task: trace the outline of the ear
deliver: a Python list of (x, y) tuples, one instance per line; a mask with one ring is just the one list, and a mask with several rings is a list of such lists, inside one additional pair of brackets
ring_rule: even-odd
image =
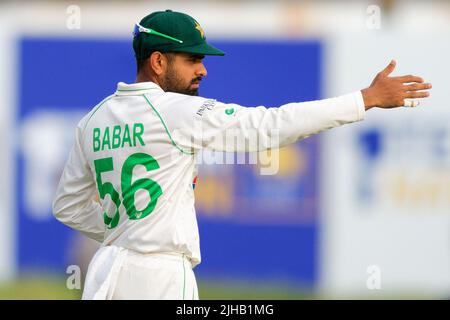
[(151, 68), (156, 75), (161, 75), (165, 70), (167, 65), (166, 58), (161, 52), (157, 51), (154, 51), (149, 58), (149, 63)]

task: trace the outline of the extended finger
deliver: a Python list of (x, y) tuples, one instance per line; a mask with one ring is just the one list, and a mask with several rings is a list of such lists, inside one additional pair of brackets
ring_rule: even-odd
[(424, 82), (423, 78), (416, 76), (411, 75), (408, 75), (404, 76), (394, 77), (392, 78), (401, 81), (403, 83), (409, 83), (411, 82), (422, 83)]
[(415, 84), (405, 85), (404, 86), (404, 90), (407, 91), (414, 91), (430, 89), (432, 88), (432, 85), (429, 83), (413, 83)]
[(378, 74), (386, 77), (391, 73), (392, 73), (396, 66), (396, 62), (395, 60), (391, 60), (391, 61), (386, 68), (382, 70), (382, 71)]
[(430, 93), (426, 91), (416, 92), (418, 91), (414, 91), (412, 92), (406, 92), (404, 98), (424, 98), (429, 97)]

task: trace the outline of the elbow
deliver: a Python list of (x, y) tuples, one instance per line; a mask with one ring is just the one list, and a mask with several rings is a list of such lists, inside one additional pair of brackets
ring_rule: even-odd
[(59, 208), (56, 201), (54, 201), (52, 205), (52, 211), (54, 218), (57, 218), (55, 219), (60, 220), (62, 213), (62, 212)]
[(54, 218), (63, 223), (64, 223), (65, 219), (65, 211), (58, 198), (57, 198), (53, 201), (52, 206), (52, 211)]

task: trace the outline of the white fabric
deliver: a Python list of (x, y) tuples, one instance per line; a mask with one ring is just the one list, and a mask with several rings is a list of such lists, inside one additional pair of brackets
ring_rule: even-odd
[(420, 103), (420, 101), (418, 100), (405, 100), (404, 102), (404, 106), (407, 107), (417, 107)]
[[(115, 246), (146, 254), (150, 253), (169, 252), (184, 255), (192, 262), (194, 268), (201, 260), (198, 229), (194, 205), (194, 194), (192, 183), (197, 173), (195, 159), (198, 151), (205, 148), (220, 151), (259, 151), (286, 145), (328, 129), (364, 119), (365, 109), (361, 91), (329, 99), (299, 103), (291, 103), (275, 108), (257, 107), (249, 108), (234, 104), (228, 104), (205, 98), (165, 92), (156, 83), (146, 82), (134, 84), (119, 83), (117, 91), (99, 104), (81, 120), (77, 127), (75, 143), (61, 178), (53, 205), (54, 216), (60, 221), (109, 247)], [(131, 219), (129, 215), (139, 218), (144, 209), (157, 197), (150, 197), (157, 190), (143, 184), (128, 197), (128, 208), (124, 202), (125, 195), (131, 191), (127, 186), (141, 179), (157, 183), (162, 192), (150, 214), (143, 219)], [(106, 267), (94, 267), (102, 272), (113, 269), (113, 261), (122, 254), (114, 249), (101, 249), (98, 263), (104, 263)], [(133, 165), (132, 173), (128, 173), (123, 163), (133, 155), (152, 156), (157, 164), (147, 161), (145, 165)], [(107, 184), (116, 191), (120, 202), (118, 208), (108, 193), (98, 204), (94, 199)], [(111, 161), (112, 167), (96, 172), (94, 161)], [(105, 226), (103, 215), (112, 218), (118, 209), (118, 224)], [(228, 133), (238, 136), (239, 140), (229, 144)], [(119, 139), (127, 130), (130, 134), (129, 141), (123, 136), (119, 144)], [(113, 137), (116, 129), (122, 133)], [(128, 185), (122, 179), (132, 179)], [(102, 288), (98, 296), (105, 297)], [(95, 297), (95, 292), (88, 295)]]
[(85, 300), (111, 300), (117, 281), (120, 270), (127, 255), (128, 250), (120, 247), (112, 246), (108, 246), (104, 247), (101, 247), (94, 256), (89, 266), (85, 281), (82, 299)]
[(100, 248), (93, 258), (89, 266), (85, 282), (82, 300), (122, 300), (126, 299), (153, 300), (198, 300), (198, 289), (191, 262), (185, 255), (172, 253), (165, 253), (143, 254), (119, 247), (113, 246), (108, 246)]
[(190, 262), (184, 255), (167, 253), (143, 254), (129, 251), (127, 258), (123, 264), (115, 285), (114, 293), (111, 299), (118, 300), (128, 299), (163, 300), (198, 300), (199, 298), (197, 285), (194, 273)]

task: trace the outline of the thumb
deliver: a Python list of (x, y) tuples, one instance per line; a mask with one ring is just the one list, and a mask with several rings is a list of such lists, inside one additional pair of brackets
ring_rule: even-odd
[(387, 67), (380, 72), (380, 75), (386, 77), (390, 75), (394, 70), (396, 66), (396, 62), (395, 60), (391, 60), (391, 61)]

